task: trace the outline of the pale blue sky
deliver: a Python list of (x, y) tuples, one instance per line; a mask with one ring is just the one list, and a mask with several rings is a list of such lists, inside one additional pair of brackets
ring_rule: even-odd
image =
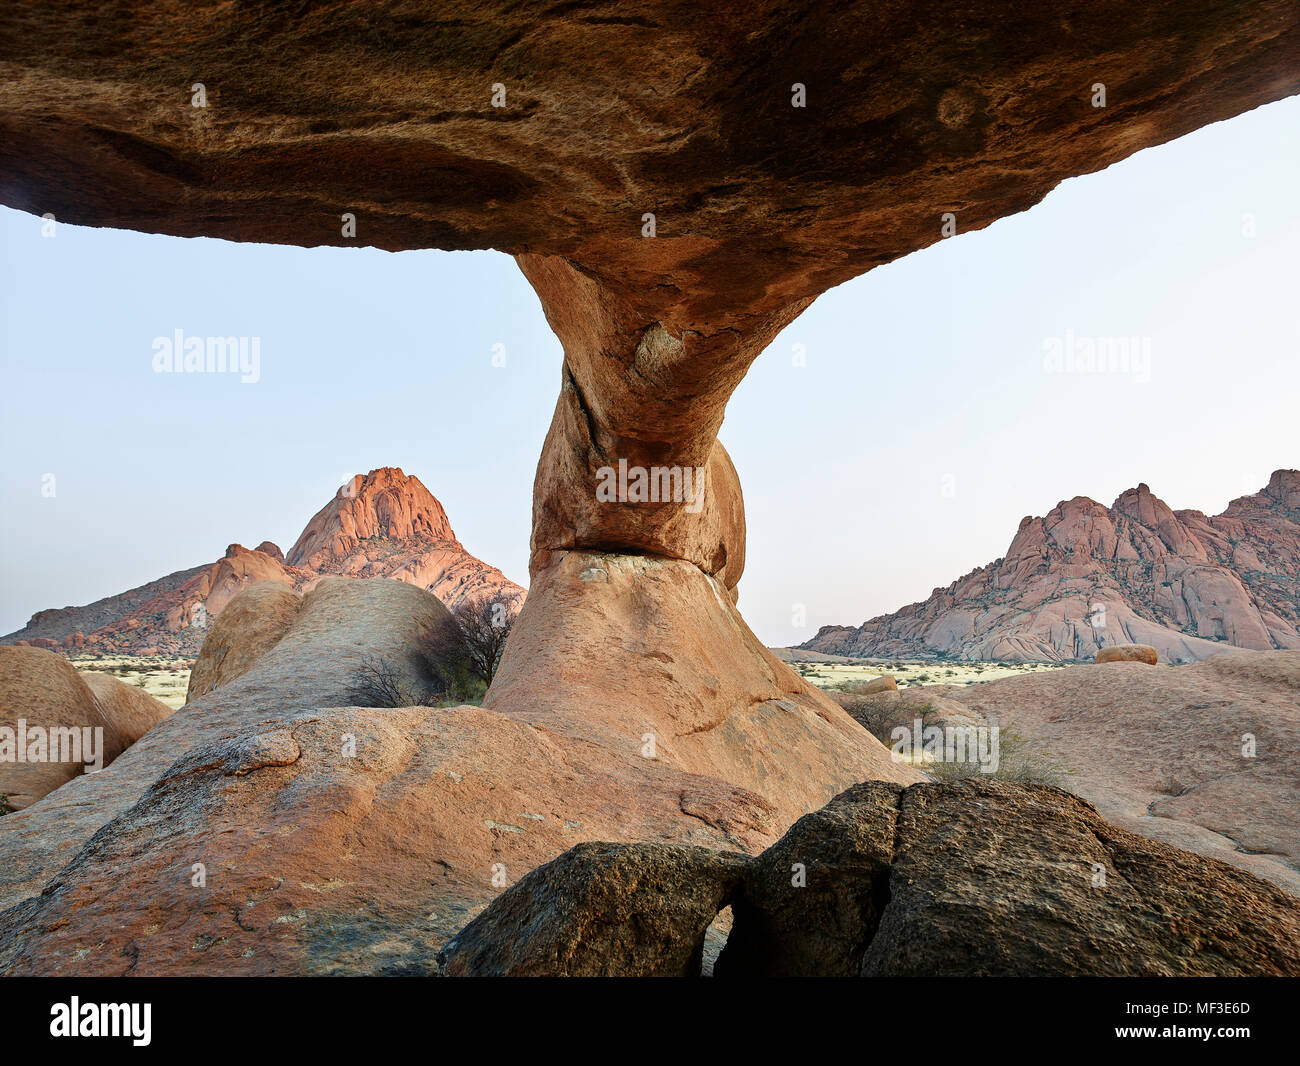
[[(1021, 519), (1078, 494), (1107, 502), (1141, 480), (1173, 506), (1219, 512), (1232, 497), (1259, 489), (1274, 468), (1300, 466), (1300, 209), (1300, 98), (1290, 98), (1062, 185), (1031, 211), (943, 242), (828, 292), (772, 344), (734, 396), (721, 436), (739, 468), (748, 507), (749, 549), (740, 608), (764, 641), (789, 645), (828, 623), (853, 624), (913, 601), (1003, 553)], [(36, 609), (83, 603), (219, 557), (229, 542), (277, 541), (284, 549), (348, 474), (390, 464), (417, 474), (442, 502), (466, 548), (525, 584), (532, 476), (559, 385), (561, 351), (513, 260), (501, 254), (281, 248), (67, 227), (44, 239), (39, 218), (0, 208), (3, 383), (0, 492), (0, 633), (19, 628)], [(261, 337), (261, 381), (152, 372), (152, 340), (180, 328), (188, 334)], [(1047, 373), (1044, 341), (1065, 335), (1150, 338), (1150, 375)], [(492, 366), (493, 345), (505, 345), (506, 366)], [(43, 475), (55, 475), (55, 496), (42, 496)], [(803, 344), (807, 365), (793, 366), (793, 345)], [(1243, 236), (1244, 215), (1254, 216), (1255, 237)]]

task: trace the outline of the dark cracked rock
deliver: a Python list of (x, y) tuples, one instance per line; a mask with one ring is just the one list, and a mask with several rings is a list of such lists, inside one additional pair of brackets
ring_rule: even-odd
[(447, 976), (699, 976), (707, 930), (716, 915), (732, 898), (751, 860), (745, 855), (677, 845), (585, 843), (530, 873), (500, 896), (445, 947), (439, 957), (441, 973)]
[(898, 847), (889, 880), (889, 900), (862, 964), (862, 975), (1178, 976), (1300, 975), (1300, 901), (1261, 879), (1230, 866), (1140, 837), (1106, 823), (1089, 803), (1059, 789), (975, 781), (958, 785), (918, 785), (904, 790), (897, 826)]
[(904, 787), (884, 782), (869, 782), (849, 788), (821, 809), (803, 817), (775, 844), (753, 862), (733, 907), (734, 926), (715, 969), (716, 976), (855, 976), (887, 899), (899, 801)]
[(1300, 975), (1300, 901), (1244, 871), (1136, 836), (1106, 823), (1089, 804), (1057, 788), (977, 781), (904, 787), (878, 781), (856, 785), (798, 823), (756, 860), (696, 847), (584, 844), (535, 871), (497, 899), (444, 949), (442, 972), (457, 975), (698, 975), (707, 928), (724, 905), (730, 904), (735, 922), (714, 970), (717, 976), (1199, 976)]

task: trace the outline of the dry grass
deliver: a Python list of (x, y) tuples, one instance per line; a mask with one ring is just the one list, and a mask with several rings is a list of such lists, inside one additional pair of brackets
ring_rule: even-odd
[(1062, 669), (1063, 665), (1044, 663), (1009, 663), (1003, 662), (890, 660), (877, 662), (848, 664), (796, 662), (789, 664), (809, 681), (819, 687), (845, 690), (849, 685), (886, 674), (893, 674), (900, 688), (916, 685), (938, 684), (962, 686), (1023, 674)]
[(93, 671), (106, 673), (128, 684), (143, 688), (146, 692), (172, 708), (179, 708), (184, 704), (193, 660), (160, 656), (146, 657), (82, 655), (68, 658), (77, 671)]

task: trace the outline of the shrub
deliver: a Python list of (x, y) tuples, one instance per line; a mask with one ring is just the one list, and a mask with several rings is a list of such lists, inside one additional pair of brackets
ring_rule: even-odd
[(1068, 768), (1048, 753), (1041, 753), (1030, 750), (1023, 736), (1012, 730), (1000, 729), (998, 735), (999, 757), (997, 770), (992, 773), (983, 773), (978, 762), (942, 762), (926, 763), (922, 768), (941, 783), (973, 779), (994, 780), (1017, 784), (1038, 784), (1066, 788)]
[(351, 676), (347, 697), (357, 705), (371, 707), (442, 706), (481, 702), (499, 664), (515, 618), (514, 603), (482, 598), (462, 600), (432, 628), (421, 633), (418, 648), (422, 678), (419, 682), (408, 682), (407, 673), (387, 659), (367, 655)]
[(430, 690), (412, 691), (405, 682), (400, 671), (389, 660), (374, 656), (366, 656), (352, 675), (348, 692), (349, 701), (359, 706), (388, 708), (417, 705), (430, 705), (437, 695)]
[(935, 724), (936, 712), (931, 704), (911, 704), (901, 702), (894, 693), (882, 693), (877, 695), (851, 697), (843, 700), (846, 711), (875, 737), (888, 747), (894, 743), (891, 736), (892, 730), (900, 726), (910, 726), (919, 717), (924, 725)]

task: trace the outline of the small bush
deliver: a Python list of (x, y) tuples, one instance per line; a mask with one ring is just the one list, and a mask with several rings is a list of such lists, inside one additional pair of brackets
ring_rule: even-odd
[(891, 731), (900, 726), (910, 727), (917, 718), (921, 719), (923, 726), (935, 724), (936, 712), (931, 703), (917, 704), (902, 703), (893, 692), (867, 696), (852, 696), (842, 701), (846, 711), (875, 737), (888, 747), (893, 743)]
[(514, 621), (516, 604), (511, 601), (493, 601), (490, 597), (462, 600), (431, 628), (421, 633), (419, 641), (420, 681), (409, 681), (409, 673), (382, 657), (366, 656), (350, 678), (348, 697), (355, 705), (371, 707), (446, 706), (481, 702), (499, 664)]
[(0, 817), (17, 811), (9, 802), (8, 794), (0, 794)]
[(388, 708), (430, 704), (434, 695), (430, 690), (413, 691), (405, 682), (400, 671), (388, 660), (374, 656), (366, 656), (353, 673), (348, 691), (348, 699), (357, 706)]
[(998, 735), (999, 757), (997, 770), (992, 773), (983, 773), (978, 762), (942, 762), (926, 763), (920, 767), (940, 782), (950, 782), (973, 779), (994, 780), (1017, 784), (1038, 784), (1066, 788), (1068, 768), (1049, 754), (1031, 751), (1022, 735), (1012, 730), (1000, 729)]

